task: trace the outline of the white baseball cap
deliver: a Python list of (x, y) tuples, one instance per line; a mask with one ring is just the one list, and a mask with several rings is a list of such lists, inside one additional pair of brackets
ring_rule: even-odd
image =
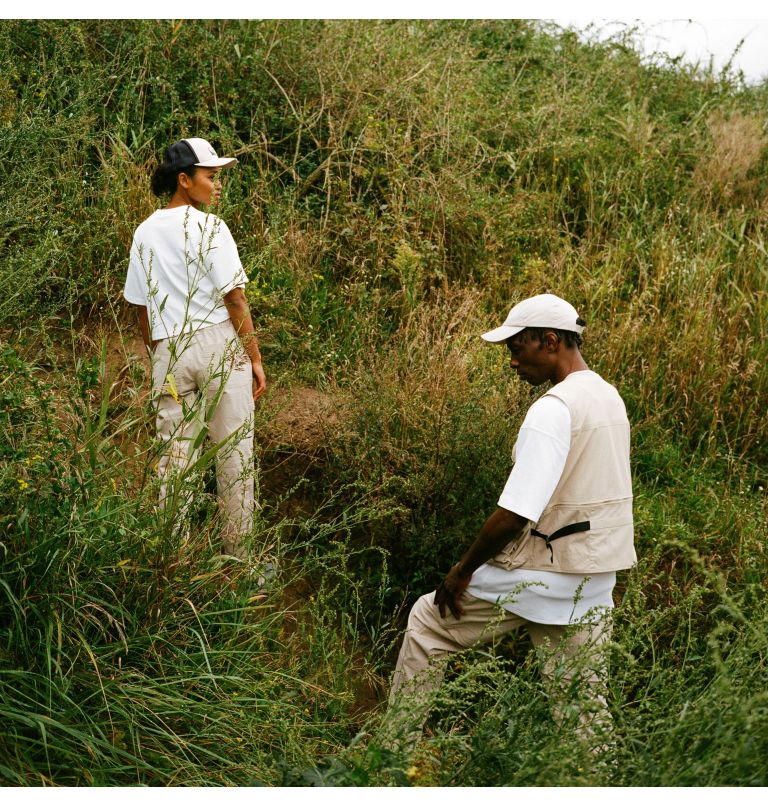
[(232, 157), (219, 157), (209, 142), (201, 138), (188, 138), (176, 142), (169, 146), (166, 153), (166, 162), (170, 163), (174, 171), (193, 166), (222, 168), (236, 164), (238, 160)]
[(582, 333), (584, 326), (578, 324), (579, 316), (574, 307), (564, 300), (554, 294), (541, 294), (524, 300), (514, 306), (510, 311), (503, 325), (480, 336), (488, 342), (501, 342), (515, 335), (527, 327), (545, 327)]

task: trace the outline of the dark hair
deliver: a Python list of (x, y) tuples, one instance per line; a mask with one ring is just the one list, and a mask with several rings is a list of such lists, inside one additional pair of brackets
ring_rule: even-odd
[[(551, 332), (555, 334), (559, 340), (563, 341), (568, 348), (578, 347), (582, 347), (582, 335), (574, 331), (543, 327), (528, 327), (521, 331), (524, 341), (533, 338), (542, 343), (545, 332)], [(575, 323), (582, 327), (587, 324), (580, 316)]]
[(190, 177), (194, 176), (198, 158), (188, 141), (181, 140), (173, 143), (167, 148), (162, 162), (154, 172), (151, 181), (152, 192), (159, 197), (175, 193), (177, 187), (178, 173), (184, 173)]
[(191, 178), (197, 170), (197, 166), (192, 165), (188, 167), (181, 168), (175, 167), (164, 160), (155, 170), (151, 179), (151, 188), (154, 195), (160, 197), (167, 195), (173, 195), (177, 189), (178, 175), (182, 172)]

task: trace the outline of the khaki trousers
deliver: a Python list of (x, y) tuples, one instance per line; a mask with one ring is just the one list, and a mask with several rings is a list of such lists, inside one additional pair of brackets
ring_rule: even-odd
[(466, 613), (458, 620), (447, 611), (445, 619), (441, 617), (432, 592), (421, 597), (412, 608), (394, 674), (389, 700), (387, 735), (401, 746), (412, 745), (419, 737), (430, 707), (432, 696), (442, 682), (444, 661), (449, 653), (493, 641), (513, 630), (526, 628), (535, 647), (543, 656), (542, 673), (550, 691), (555, 719), (563, 720), (573, 681), (584, 684), (579, 715), (579, 733), (594, 744), (595, 727), (610, 731), (611, 721), (604, 692), (605, 672), (600, 646), (610, 639), (610, 621), (606, 616), (598, 622), (584, 625), (549, 625), (536, 623), (509, 612), (493, 604), (464, 593), (460, 602)]
[(218, 447), (215, 458), (223, 553), (244, 559), (246, 555), (243, 539), (251, 530), (254, 504), (253, 447), (254, 431), (251, 363), (230, 320), (158, 342), (153, 355), (152, 381), (157, 433), (164, 444), (158, 464), (158, 472), (161, 478), (160, 503), (163, 508), (174, 507), (182, 519), (189, 507), (188, 480), (193, 473), (206, 436)]

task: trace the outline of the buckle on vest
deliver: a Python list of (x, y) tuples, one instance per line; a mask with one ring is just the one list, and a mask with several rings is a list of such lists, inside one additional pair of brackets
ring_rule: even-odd
[(546, 546), (550, 551), (551, 563), (554, 564), (554, 558), (551, 541), (577, 533), (590, 530), (591, 526), (589, 521), (572, 524), (561, 528), (550, 535), (547, 535), (535, 529), (531, 529), (531, 534), (544, 539)]

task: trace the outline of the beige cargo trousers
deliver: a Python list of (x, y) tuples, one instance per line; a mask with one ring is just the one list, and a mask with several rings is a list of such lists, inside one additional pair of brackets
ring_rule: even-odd
[(156, 414), (157, 435), (163, 443), (158, 464), (161, 508), (174, 507), (182, 521), (190, 505), (189, 476), (193, 474), (207, 436), (217, 447), (215, 458), (223, 554), (245, 559), (247, 554), (243, 539), (251, 531), (254, 503), (253, 449), (254, 429), (251, 363), (230, 319), (217, 324), (202, 327), (173, 339), (162, 339), (154, 349), (152, 364), (152, 385)]
[(611, 637), (610, 617), (605, 615), (595, 622), (577, 625), (550, 625), (533, 622), (506, 610), (497, 605), (464, 593), (460, 601), (465, 613), (458, 620), (448, 611), (443, 619), (434, 601), (435, 591), (421, 597), (412, 608), (393, 677), (384, 736), (389, 745), (404, 748), (413, 746), (419, 739), (435, 693), (443, 679), (445, 661), (449, 653), (492, 642), (512, 631), (523, 628), (528, 632), (541, 660), (541, 671), (548, 689), (554, 718), (561, 723), (573, 705), (574, 688), (578, 689), (578, 732), (593, 749), (600, 749), (606, 743), (612, 722), (605, 697), (605, 659), (601, 648)]

